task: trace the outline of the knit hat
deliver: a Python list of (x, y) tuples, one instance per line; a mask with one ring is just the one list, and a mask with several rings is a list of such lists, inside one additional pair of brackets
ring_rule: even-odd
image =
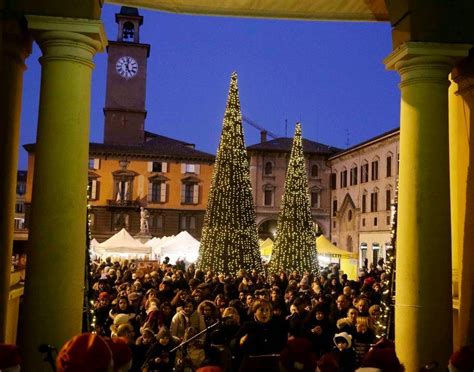
[(105, 339), (112, 352), (113, 358), (113, 362), (114, 370), (117, 371), (122, 370), (127, 371), (131, 368), (132, 356), (132, 352), (128, 344), (127, 339), (120, 337), (115, 337), (111, 339)]
[(80, 372), (84, 371), (97, 372), (107, 371), (111, 367), (113, 362), (111, 349), (103, 338), (96, 334), (88, 333), (83, 333), (72, 338), (62, 347), (58, 354), (56, 361), (58, 372)]
[(342, 333), (335, 334), (335, 335), (333, 339), (335, 345), (337, 346), (337, 340), (341, 338), (345, 339), (347, 343), (347, 348), (350, 348), (352, 344), (352, 336), (346, 332), (340, 332)]
[(382, 339), (373, 346), (365, 356), (361, 363), (361, 367), (370, 367), (379, 369), (385, 372), (398, 372), (402, 370), (402, 366), (396, 354), (395, 349), (393, 342), (383, 339)]
[(127, 324), (128, 323), (130, 318), (128, 314), (122, 314), (120, 313), (115, 316), (113, 324), (110, 326), (110, 330), (115, 333), (116, 333), (119, 326), (123, 324)]
[(471, 372), (474, 371), (474, 347), (470, 346), (465, 346), (452, 354), (449, 361), (449, 372), (463, 372), (467, 371)]
[(281, 352), (280, 357), (280, 361), (281, 365), (285, 368), (285, 371), (296, 371), (313, 372), (316, 367), (317, 358), (315, 354), (311, 352), (312, 346), (311, 342), (305, 338), (296, 338), (288, 340), (287, 347)]
[(334, 357), (334, 356), (329, 353), (325, 353), (327, 354), (322, 355), (318, 361), (317, 364), (317, 371), (320, 372), (330, 372), (337, 371), (339, 368), (337, 361)]
[(9, 344), (0, 344), (0, 370), (1, 370), (17, 366), (21, 363), (19, 348), (15, 345)]

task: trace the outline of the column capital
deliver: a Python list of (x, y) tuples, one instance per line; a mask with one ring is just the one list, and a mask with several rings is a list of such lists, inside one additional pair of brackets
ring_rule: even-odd
[[(61, 34), (67, 38), (75, 39), (88, 43), (95, 48), (96, 52), (103, 52), (108, 43), (104, 28), (102, 22), (98, 20), (76, 18), (54, 17), (47, 16), (27, 15), (26, 19), (28, 23), (28, 27), (32, 32), (35, 38), (40, 43), (50, 35), (54, 38), (58, 38)], [(70, 34), (77, 34), (78, 36), (74, 37)]]
[(417, 42), (408, 42), (403, 44), (393, 51), (385, 58), (384, 63), (388, 70), (398, 70), (406, 65), (402, 62), (420, 58), (420, 63), (433, 61), (437, 59), (444, 58), (448, 62), (453, 64), (458, 60), (467, 56), (469, 51), (473, 46), (470, 44), (453, 44), (439, 43)]
[(457, 61), (467, 56), (472, 45), (468, 44), (454, 44), (436, 43), (414, 42), (408, 42), (403, 44), (392, 52), (383, 62), (388, 70), (395, 70), (399, 72), (401, 76), (400, 89), (409, 84), (428, 83), (434, 83), (449, 86), (448, 75)]
[(32, 38), (25, 26), (26, 23), (24, 19), (6, 19), (1, 21), (1, 32), (4, 36), (3, 37), (4, 45), (3, 50), (3, 54), (9, 56), (25, 70), (26, 69), (25, 60), (31, 54), (32, 48)]

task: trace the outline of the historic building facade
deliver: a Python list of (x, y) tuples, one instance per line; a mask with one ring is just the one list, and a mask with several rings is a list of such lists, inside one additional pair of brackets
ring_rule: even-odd
[[(260, 143), (247, 147), (248, 154), (250, 158), (250, 173), (260, 239), (269, 237), (274, 240), (277, 224), (278, 215), (283, 194), (285, 181), (292, 144), (292, 138), (277, 138), (269, 141), (264, 140)], [(319, 231), (328, 236), (330, 231), (330, 190), (329, 186), (331, 173), (327, 161), (328, 157), (336, 153), (339, 149), (309, 140), (304, 138), (303, 145), (308, 173), (308, 182), (313, 220), (319, 226)]]
[[(133, 235), (140, 231), (140, 207), (146, 207), (150, 214), (149, 224), (150, 232), (154, 236), (163, 236), (174, 235), (185, 229), (196, 238), (200, 238), (213, 169), (214, 155), (196, 150), (194, 144), (188, 143), (145, 131), (147, 60), (151, 45), (140, 43), (139, 32), (144, 19), (135, 8), (122, 7), (120, 13), (116, 14), (116, 21), (118, 25), (118, 36), (116, 41), (109, 41), (108, 52), (106, 99), (104, 110), (104, 143), (91, 143), (89, 147), (88, 196), (90, 207), (90, 223), (92, 236), (100, 241), (109, 237), (122, 228), (126, 228)], [(33, 175), (34, 165), (35, 145), (24, 145), (29, 154), (28, 167), (28, 174)], [(32, 177), (28, 177), (25, 200), (27, 205), (31, 202), (32, 188)]]
[(362, 267), (366, 259), (368, 264), (376, 265), (378, 260), (385, 257), (386, 250), (391, 248), (391, 207), (395, 193), (398, 171), (399, 147), (399, 129), (395, 129), (361, 143), (334, 155), (329, 158), (329, 163), (331, 175), (331, 239), (333, 243), (346, 250), (359, 253), (359, 263)]

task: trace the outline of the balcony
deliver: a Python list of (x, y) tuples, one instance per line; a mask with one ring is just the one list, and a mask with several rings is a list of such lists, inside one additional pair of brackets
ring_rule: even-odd
[(135, 200), (118, 200), (120, 201), (108, 199), (107, 202), (108, 206), (119, 207), (134, 207), (134, 209), (137, 205)]

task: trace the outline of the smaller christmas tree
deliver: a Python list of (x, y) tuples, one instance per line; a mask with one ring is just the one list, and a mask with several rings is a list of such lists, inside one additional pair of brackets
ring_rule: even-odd
[(296, 126), (293, 143), (285, 184), (285, 189), (279, 214), (277, 226), (277, 234), (269, 266), (269, 273), (278, 273), (281, 271), (287, 271), (296, 270), (302, 273), (306, 271), (311, 273), (318, 274), (319, 270), (316, 247), (316, 233), (311, 213), (310, 201), (308, 191), (307, 173), (303, 151), (301, 128), (299, 122)]

